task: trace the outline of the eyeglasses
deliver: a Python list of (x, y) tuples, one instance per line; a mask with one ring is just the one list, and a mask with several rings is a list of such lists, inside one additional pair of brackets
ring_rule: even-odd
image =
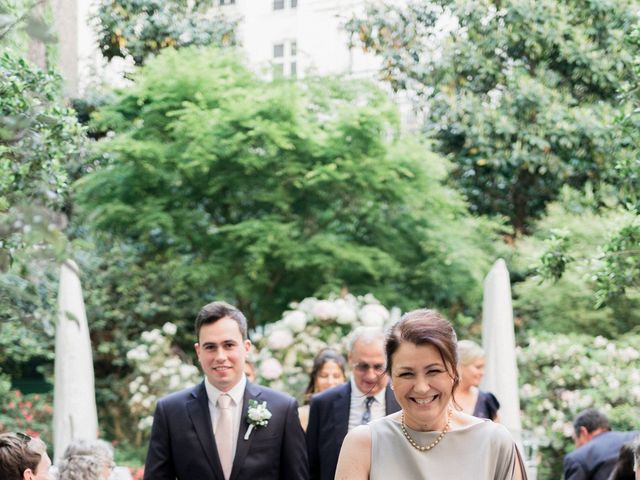
[(27, 434), (20, 432), (16, 432), (16, 436), (25, 443), (27, 444), (32, 441), (32, 437)]
[(353, 369), (361, 373), (367, 373), (371, 369), (373, 369), (375, 373), (380, 374), (384, 372), (385, 368), (385, 364), (375, 364), (371, 365), (363, 362), (359, 362), (353, 365)]

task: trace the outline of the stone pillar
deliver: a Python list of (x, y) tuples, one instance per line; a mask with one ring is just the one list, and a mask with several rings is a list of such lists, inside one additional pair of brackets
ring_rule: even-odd
[(50, 0), (54, 18), (55, 25), (58, 36), (58, 70), (64, 80), (64, 94), (68, 97), (73, 97), (78, 96), (79, 90), (79, 31), (80, 27), (79, 10), (79, 3), (83, 0)]
[[(29, 41), (27, 53), (27, 58), (36, 66), (43, 70), (47, 69), (46, 60), (46, 45), (41, 41), (34, 38), (30, 38)], [(33, 8), (33, 13), (38, 14), (42, 16), (45, 8), (43, 3), (38, 3)]]

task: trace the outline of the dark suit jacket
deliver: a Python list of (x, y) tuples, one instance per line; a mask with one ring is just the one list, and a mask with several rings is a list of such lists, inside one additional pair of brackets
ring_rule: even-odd
[(594, 437), (587, 443), (565, 456), (564, 461), (564, 474), (565, 480), (606, 480), (612, 471), (617, 460), (621, 446), (625, 443), (634, 439), (640, 432), (615, 432), (611, 431), (599, 434)]
[[(289, 396), (248, 382), (245, 390), (237, 444), (230, 480), (307, 480), (309, 476), (304, 434), (299, 422), (296, 400)], [(196, 386), (160, 399), (156, 407), (145, 467), (144, 480), (224, 480), (213, 432), (204, 382)], [(272, 415), (266, 426), (255, 427), (247, 440), (243, 439), (248, 428), (247, 417), (247, 406), (250, 398), (260, 402), (266, 401)]]
[[(311, 478), (315, 480), (333, 480), (334, 478), (341, 446), (348, 430), (351, 396), (351, 381), (320, 393), (312, 397), (310, 405), (309, 420), (306, 436)], [(400, 407), (388, 385), (385, 392), (385, 407), (387, 415), (399, 411)]]

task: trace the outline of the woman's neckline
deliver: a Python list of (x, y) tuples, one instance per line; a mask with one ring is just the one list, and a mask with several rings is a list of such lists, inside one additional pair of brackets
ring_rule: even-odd
[[(475, 427), (479, 425), (482, 425), (490, 420), (480, 418), (471, 416), (467, 414), (462, 414), (471, 418), (468, 419), (469, 423), (465, 425), (460, 425), (459, 422), (452, 422), (451, 426), (448, 432), (448, 434), (458, 431), (465, 431)], [(415, 430), (407, 425), (405, 423), (405, 427), (412, 432), (414, 432), (417, 434), (432, 434), (439, 435), (441, 432), (441, 430), (433, 430), (427, 431)], [(389, 419), (401, 429), (401, 423), (400, 416), (396, 416), (395, 413), (393, 416), (389, 416)]]

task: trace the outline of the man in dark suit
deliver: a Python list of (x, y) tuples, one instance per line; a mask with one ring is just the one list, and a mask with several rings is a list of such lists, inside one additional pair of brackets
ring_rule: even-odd
[(616, 432), (610, 430), (608, 418), (602, 413), (595, 409), (587, 409), (578, 414), (574, 421), (574, 441), (577, 449), (564, 457), (564, 480), (606, 480), (612, 471), (618, 457), (621, 446), (637, 437), (638, 432)]
[(352, 377), (349, 382), (317, 394), (311, 398), (308, 427), (306, 433), (311, 479), (316, 480), (333, 480), (342, 443), (348, 431), (357, 426), (398, 411), (400, 408), (388, 384), (388, 378), (385, 371), (384, 336), (380, 329), (360, 328), (353, 333), (348, 359)]
[(198, 341), (194, 347), (206, 378), (201, 384), (163, 398), (157, 403), (145, 466), (144, 480), (305, 480), (309, 477), (304, 435), (297, 413), (297, 402), (290, 396), (248, 382), (244, 373), (245, 360), (251, 344), (247, 337), (247, 323), (243, 314), (236, 308), (223, 302), (214, 302), (203, 307), (196, 319), (195, 328)]

